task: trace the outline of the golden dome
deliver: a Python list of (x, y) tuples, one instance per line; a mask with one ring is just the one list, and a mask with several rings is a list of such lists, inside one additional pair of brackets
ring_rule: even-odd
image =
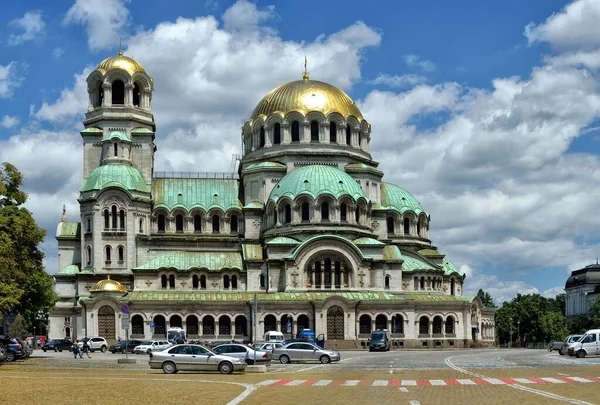
[(334, 112), (338, 113), (345, 117), (354, 116), (360, 121), (364, 119), (359, 109), (352, 99), (344, 92), (336, 87), (327, 83), (308, 79), (308, 75), (305, 71), (304, 80), (293, 81), (282, 85), (276, 88), (266, 95), (258, 104), (254, 110), (250, 118), (250, 123), (256, 118), (261, 115), (268, 116), (273, 113), (278, 112), (285, 114), (292, 111), (298, 111), (305, 115), (313, 111), (317, 111), (322, 113), (326, 116)]
[(98, 292), (119, 293), (128, 293), (127, 289), (120, 283), (117, 281), (110, 279), (110, 275), (107, 275), (107, 279), (99, 281), (93, 288), (88, 291), (93, 292)]
[(142, 73), (146, 74), (145, 70), (141, 64), (130, 57), (124, 56), (122, 51), (119, 51), (119, 54), (116, 56), (109, 57), (105, 59), (97, 66), (96, 70), (101, 72), (103, 74), (113, 69), (120, 69), (125, 71), (132, 75), (135, 73)]

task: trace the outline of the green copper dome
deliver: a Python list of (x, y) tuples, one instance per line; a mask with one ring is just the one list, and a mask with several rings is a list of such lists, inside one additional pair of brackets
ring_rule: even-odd
[(150, 193), (150, 187), (146, 185), (140, 172), (135, 167), (124, 165), (111, 165), (98, 166), (83, 183), (80, 191), (83, 192), (95, 190), (101, 190), (108, 187), (116, 187), (128, 190)]
[(407, 211), (412, 211), (418, 215), (424, 211), (419, 203), (414, 196), (399, 186), (389, 183), (384, 182), (381, 184), (382, 188), (380, 209), (391, 209), (403, 213)]
[(336, 198), (338, 198), (343, 195), (348, 195), (356, 201), (360, 198), (365, 198), (361, 187), (350, 175), (336, 168), (323, 165), (310, 165), (293, 170), (282, 178), (272, 191), (269, 198), (275, 202), (285, 196), (293, 199), (297, 196), (302, 195), (308, 195), (314, 199), (322, 195), (331, 195)]

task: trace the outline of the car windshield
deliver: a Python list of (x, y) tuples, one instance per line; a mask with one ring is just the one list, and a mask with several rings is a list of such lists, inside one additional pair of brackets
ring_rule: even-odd
[(59, 339), (55, 339), (50, 342), (48, 342), (54, 344), (61, 343), (61, 340)]
[(83, 338), (79, 340), (81, 341), (79, 342), (87, 342), (91, 339), (89, 338)]
[(152, 345), (153, 341), (144, 341), (139, 344), (141, 345)]
[(385, 340), (385, 334), (383, 333), (373, 333), (371, 337), (371, 340), (376, 341), (381, 341)]

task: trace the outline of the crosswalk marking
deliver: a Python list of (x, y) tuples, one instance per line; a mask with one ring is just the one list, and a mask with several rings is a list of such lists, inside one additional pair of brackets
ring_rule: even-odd
[(344, 386), (355, 386), (359, 384), (360, 380), (347, 380), (341, 385)]
[(557, 379), (558, 378), (547, 377), (543, 377), (545, 378), (541, 378), (542, 380), (553, 383), (559, 383), (564, 384), (565, 382), (565, 381)]
[(585, 378), (579, 377), (565, 377), (569, 379), (569, 380), (573, 380), (578, 382), (587, 383), (594, 382), (590, 380)]
[(302, 384), (306, 382), (308, 380), (294, 380), (292, 381), (287, 383), (286, 386), (297, 386)]
[(445, 381), (443, 380), (430, 380), (428, 381), (432, 384), (430, 385), (435, 385), (439, 386), (443, 385), (447, 385)]
[(320, 380), (314, 384), (312, 385), (315, 386), (325, 386), (329, 385), (332, 381), (333, 380)]
[(502, 385), (506, 384), (505, 382), (498, 379), (492, 378), (484, 378), (484, 380), (491, 384), (496, 385)]
[(402, 386), (416, 386), (417, 384), (418, 383), (414, 380), (402, 380), (401, 383)]
[(281, 380), (266, 380), (256, 384), (259, 386), (267, 386), (277, 382)]
[(535, 382), (527, 379), (525, 378), (511, 378), (515, 381), (522, 384), (535, 384)]
[(373, 386), (387, 386), (388, 384), (388, 380), (375, 380), (372, 385)]
[(458, 382), (462, 385), (475, 385), (477, 384), (473, 381), (469, 379), (457, 379)]

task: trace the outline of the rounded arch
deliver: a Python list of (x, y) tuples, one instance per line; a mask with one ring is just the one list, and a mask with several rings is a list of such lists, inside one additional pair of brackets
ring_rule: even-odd
[(441, 334), (442, 332), (442, 322), (443, 324), (442, 318), (440, 315), (436, 315), (433, 319), (433, 334)]
[(231, 318), (227, 315), (221, 315), (219, 318), (219, 335), (230, 335), (231, 333)]
[(372, 329), (371, 331), (372, 325), (371, 316), (367, 315), (368, 314), (364, 314), (359, 317), (359, 333), (362, 334), (367, 334), (371, 333)]
[(132, 314), (131, 320), (132, 334), (135, 335), (143, 336), (144, 334), (144, 319), (142, 315), (138, 314), (134, 314), (133, 316)]
[(448, 315), (445, 320), (445, 333), (448, 334), (454, 334), (455, 332), (455, 327), (454, 329), (455, 321), (455, 317), (452, 315)]
[(392, 330), (391, 328), (392, 333), (399, 334), (403, 334), (404, 332), (404, 320), (406, 319), (405, 315), (404, 315), (400, 313), (397, 313), (392, 315)]
[(269, 314), (264, 317), (263, 323), (264, 325), (264, 331), (265, 333), (269, 331), (276, 331), (277, 329), (277, 321), (275, 316), (271, 314)]
[(195, 315), (188, 315), (186, 318), (186, 333), (188, 337), (191, 336), (197, 336), (199, 333), (199, 321), (197, 316)]
[(203, 335), (215, 336), (215, 320), (213, 316), (209, 315), (205, 315), (202, 319), (202, 327)]
[(423, 315), (419, 317), (419, 334), (422, 335), (429, 335), (429, 323), (430, 319), (427, 315)]
[(182, 326), (182, 319), (180, 315), (174, 314), (176, 315), (172, 315), (169, 319), (169, 325), (171, 328), (175, 328), (176, 327), (181, 328)]
[(131, 83), (136, 84), (140, 87), (140, 90), (144, 91), (149, 92), (153, 91), (152, 81), (150, 80), (149, 80), (148, 76), (144, 74), (141, 72), (138, 72), (134, 73), (131, 79)]
[(310, 321), (308, 316), (304, 314), (302, 314), (298, 316), (297, 321), (297, 325), (298, 331), (302, 331), (304, 329), (310, 329)]
[(247, 318), (243, 315), (239, 315), (235, 317), (234, 324), (234, 329), (235, 327), (234, 334), (237, 336), (246, 336), (248, 335), (247, 330), (247, 323), (248, 325)]
[(166, 336), (166, 320), (164, 316), (162, 315), (155, 315), (153, 319), (154, 327), (154, 335), (162, 336)]
[(380, 314), (376, 316), (375, 321), (375, 328), (376, 330), (380, 330), (387, 329), (387, 324), (388, 320), (387, 316), (383, 314)]

